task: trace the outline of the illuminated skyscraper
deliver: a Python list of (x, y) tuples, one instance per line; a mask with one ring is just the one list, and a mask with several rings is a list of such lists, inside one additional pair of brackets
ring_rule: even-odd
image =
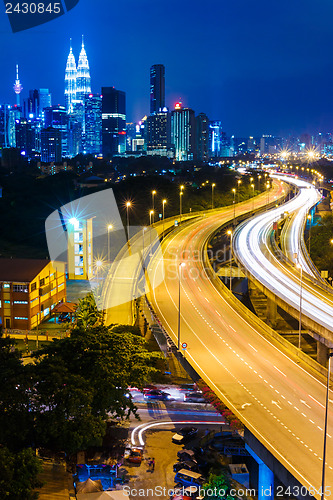
[(175, 148), (175, 157), (177, 161), (184, 161), (193, 160), (195, 155), (195, 114), (193, 110), (189, 108), (182, 108), (181, 103), (176, 103), (175, 108), (171, 113), (171, 142)]
[(102, 87), (102, 139), (103, 157), (106, 158), (119, 154), (124, 153), (126, 149), (126, 97), (125, 92), (117, 90), (113, 87)]
[(73, 102), (76, 98), (76, 84), (77, 72), (74, 54), (73, 55), (71, 43), (70, 46), (70, 51), (67, 60), (65, 75), (65, 104), (67, 113), (73, 113)]
[(155, 64), (150, 69), (150, 113), (160, 112), (165, 106), (165, 69), (164, 65), (160, 64)]
[(102, 97), (98, 94), (87, 94), (85, 98), (84, 106), (85, 112), (85, 126), (84, 149), (85, 153), (90, 154), (102, 154)]
[(16, 78), (14, 86), (13, 86), (15, 94), (16, 94), (17, 98), (17, 106), (20, 106), (20, 94), (23, 89), (23, 87), (20, 82), (18, 72), (18, 63), (16, 66)]
[(89, 65), (86, 52), (84, 46), (83, 35), (82, 37), (82, 44), (78, 62), (76, 77), (76, 100), (83, 102), (86, 94), (91, 94), (91, 83)]

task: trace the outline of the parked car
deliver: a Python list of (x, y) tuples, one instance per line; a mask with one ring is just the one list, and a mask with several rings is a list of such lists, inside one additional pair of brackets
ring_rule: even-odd
[(58, 322), (60, 323), (63, 322), (68, 322), (72, 319), (71, 318), (69, 313), (61, 313), (58, 318)]
[(184, 401), (186, 402), (190, 402), (205, 403), (206, 401), (201, 391), (191, 391), (193, 392), (189, 392), (185, 393), (184, 397)]
[(149, 400), (156, 400), (163, 401), (167, 400), (171, 398), (170, 394), (160, 390), (156, 390), (154, 389), (147, 391), (144, 395), (144, 399)]
[(142, 392), (144, 393), (142, 394), (145, 394), (150, 391), (153, 390), (158, 390), (158, 388), (154, 385), (149, 384), (144, 387)]
[(195, 437), (198, 431), (198, 429), (194, 427), (183, 427), (175, 434), (174, 434), (171, 441), (177, 444), (184, 444), (184, 443), (189, 441)]
[(198, 489), (202, 487), (203, 483), (203, 478), (201, 474), (199, 473), (184, 469), (181, 469), (181, 470), (177, 472), (174, 479), (175, 483), (179, 483), (184, 486), (187, 487), (192, 486), (196, 486)]
[(177, 456), (180, 461), (185, 461), (192, 460), (196, 461), (195, 454), (196, 453), (192, 450), (184, 449), (178, 451)]
[(195, 461), (191, 460), (187, 461), (182, 461), (176, 462), (173, 466), (173, 471), (176, 472), (177, 472), (182, 469), (190, 470), (195, 472), (199, 472), (199, 468), (197, 463)]
[(137, 448), (132, 448), (130, 453), (128, 457), (127, 456), (127, 461), (131, 463), (141, 464), (143, 457), (143, 449), (141, 448), (135, 447)]

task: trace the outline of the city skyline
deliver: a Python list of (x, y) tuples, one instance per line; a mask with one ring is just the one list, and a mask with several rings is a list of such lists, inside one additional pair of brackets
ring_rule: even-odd
[(164, 64), (166, 69), (166, 105), (170, 107), (181, 98), (185, 106), (207, 114), (211, 120), (221, 120), (227, 133), (239, 136), (312, 132), (325, 132), (333, 129), (333, 103), (330, 99), (330, 75), (333, 70), (329, 48), (332, 42), (329, 23), (333, 9), (332, 5), (324, 5), (320, 11), (309, 2), (303, 2), (300, 16), (300, 4), (290, 5), (283, 1), (279, 8), (269, 7), (263, 2), (254, 9), (246, 2), (241, 0), (237, 6), (223, 5), (214, 1), (209, 11), (202, 11), (198, 2), (184, 2), (173, 10), (171, 5), (161, 18), (162, 6), (153, 6), (147, 1), (147, 13), (133, 3), (130, 17), (123, 4), (114, 4), (114, 15), (110, 21), (103, 16), (103, 5), (87, 14), (91, 5), (87, 0), (81, 0), (75, 9), (44, 27), (31, 29), (21, 33), (11, 34), (7, 16), (0, 17), (0, 41), (7, 49), (0, 58), (4, 76), (0, 84), (1, 101), (13, 102), (12, 87), (15, 75), (15, 64), (19, 64), (21, 81), (25, 89), (50, 87), (55, 103), (63, 104), (63, 70), (70, 36), (75, 40), (72, 51), (78, 52), (81, 34), (86, 32), (86, 47), (93, 77), (92, 92), (99, 92), (102, 86), (113, 86), (124, 90), (128, 98), (128, 121), (137, 121), (149, 112), (149, 68), (154, 64)]

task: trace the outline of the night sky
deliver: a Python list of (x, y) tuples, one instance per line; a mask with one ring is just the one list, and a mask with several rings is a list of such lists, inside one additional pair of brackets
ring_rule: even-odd
[(3, 7), (0, 16), (0, 102), (16, 103), (12, 88), (15, 77), (15, 63), (19, 62), (21, 83), (25, 86), (21, 96), (25, 97), (29, 89), (47, 87), (52, 92), (53, 104), (64, 103), (63, 91), (65, 65), (69, 49), (69, 38), (73, 37), (73, 47), (77, 61), (83, 33), (91, 71), (93, 92), (100, 92), (101, 86), (113, 86), (127, 93), (127, 121), (136, 121), (149, 112), (149, 69), (152, 64), (163, 63), (166, 67), (166, 100), (169, 108), (179, 99), (198, 113), (205, 112), (211, 120), (221, 120), (227, 134), (239, 136), (333, 131), (333, 4), (331, 0), (265, 0), (238, 0), (230, 2), (219, 0), (139, 0), (80, 0), (77, 6), (62, 17), (36, 28), (13, 34)]

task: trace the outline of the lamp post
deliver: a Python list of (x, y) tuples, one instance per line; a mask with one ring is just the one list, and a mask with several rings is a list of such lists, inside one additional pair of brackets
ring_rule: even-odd
[(165, 199), (163, 199), (162, 204), (162, 212), (163, 228), (163, 236), (164, 234), (164, 226), (165, 210), (165, 205), (167, 202), (167, 200)]
[(229, 288), (231, 292), (232, 290), (232, 231), (230, 230), (228, 230), (227, 233), (229, 235), (230, 239), (230, 277)]
[(232, 189), (233, 195), (233, 226), (235, 226), (235, 203), (236, 189), (234, 188)]
[(127, 239), (129, 242), (129, 236), (130, 238), (129, 231), (129, 209), (131, 206), (131, 202), (129, 201), (127, 201), (126, 204), (127, 223)]
[(254, 184), (251, 184), (252, 192), (252, 209), (254, 212)]
[(185, 262), (181, 262), (180, 264), (179, 262), (178, 276), (179, 280), (178, 281), (178, 328), (177, 337), (178, 341), (177, 345), (178, 347), (178, 351), (180, 351), (180, 346), (181, 326), (181, 268), (185, 266)]
[(266, 183), (267, 195), (267, 205), (269, 205), (269, 193), (270, 183), (268, 182)]
[[(250, 187), (252, 187), (253, 181), (253, 177), (251, 177), (250, 180)], [(251, 196), (251, 194), (249, 194), (249, 199)]]
[(308, 241), (309, 247), (309, 254), (310, 256), (311, 248), (311, 222), (312, 218), (310, 214), (307, 217), (307, 218), (309, 222), (309, 237)]
[(238, 180), (237, 182), (238, 186), (237, 193), (237, 203), (239, 203), (239, 189), (241, 182), (241, 180)]
[(110, 223), (107, 227), (108, 233), (107, 232), (108, 240), (108, 261), (110, 264), (110, 232), (112, 231), (113, 227)]
[(155, 200), (156, 190), (153, 190), (152, 193), (152, 199), (153, 215), (153, 225), (155, 221), (154, 217), (155, 209)]
[(323, 454), (322, 476), (321, 493), (321, 500), (324, 500), (325, 486), (326, 459), (326, 450), (327, 436), (328, 418), (329, 396), (330, 373), (331, 359), (332, 355), (333, 357), (333, 352), (329, 352), (328, 355), (328, 364), (327, 383), (326, 392), (325, 415), (324, 433)]
[(184, 186), (182, 184), (180, 187), (179, 197), (180, 197), (180, 222), (181, 224), (182, 212), (182, 199)]
[(152, 230), (151, 225), (152, 227), (152, 218), (154, 214), (154, 211), (152, 210), (151, 209), (149, 213), (150, 219), (150, 230), (149, 228), (150, 236), (150, 250), (149, 255), (152, 256)]
[(299, 314), (299, 332), (298, 347), (301, 351), (301, 335), (302, 315), (302, 297), (303, 277), (303, 270), (302, 266), (298, 263), (297, 262), (296, 266), (300, 271), (300, 298), (299, 309), (300, 307)]
[(147, 227), (143, 227), (142, 230), (142, 255), (143, 267), (143, 271), (145, 271), (145, 262), (144, 251), (145, 247), (144, 234), (147, 229)]
[(261, 175), (259, 175), (258, 178), (258, 190), (260, 193), (260, 183)]
[(215, 183), (212, 183), (212, 203), (211, 201), (212, 205), (212, 209), (214, 209), (214, 189), (216, 185)]

